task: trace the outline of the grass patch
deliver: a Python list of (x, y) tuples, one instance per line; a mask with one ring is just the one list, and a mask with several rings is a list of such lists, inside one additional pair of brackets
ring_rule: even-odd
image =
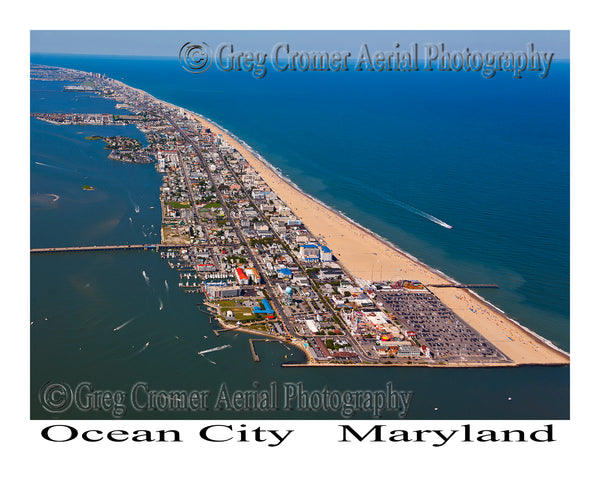
[(181, 209), (190, 208), (190, 204), (189, 203), (185, 203), (172, 201), (170, 202), (166, 202), (166, 205), (168, 205), (176, 209)]
[(216, 302), (217, 303), (222, 307), (233, 307), (237, 306), (237, 301), (235, 300), (221, 300)]

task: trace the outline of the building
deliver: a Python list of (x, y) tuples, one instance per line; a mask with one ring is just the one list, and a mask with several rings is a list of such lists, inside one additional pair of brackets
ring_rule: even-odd
[(418, 347), (414, 345), (401, 345), (399, 346), (398, 347), (397, 356), (408, 357), (419, 357), (421, 354), (421, 349)]
[(305, 244), (300, 247), (300, 254), (303, 261), (308, 262), (318, 262), (320, 259), (320, 249), (319, 245), (313, 244)]
[(280, 278), (285, 278), (290, 279), (294, 276), (293, 275), (292, 271), (288, 268), (284, 267), (277, 270), (278, 276)]
[(339, 268), (324, 268), (326, 269), (321, 269), (318, 274), (318, 278), (321, 280), (329, 280), (341, 278), (344, 274), (343, 270)]
[(262, 310), (261, 308), (257, 306), (253, 307), (253, 311), (254, 313), (263, 314), (267, 314), (267, 316), (273, 315), (275, 313), (268, 300), (260, 300), (263, 306)]
[(320, 248), (320, 260), (323, 262), (331, 262), (333, 258), (332, 257), (332, 251), (327, 246), (321, 245)]
[(308, 327), (312, 334), (314, 334), (319, 331), (319, 329), (314, 321), (315, 320), (306, 320), (305, 323), (307, 327)]
[(240, 285), (248, 285), (249, 281), (248, 277), (245, 272), (242, 268), (238, 267), (235, 271), (235, 275), (237, 280)]
[(256, 268), (247, 268), (246, 267), (245, 272), (248, 278), (255, 284), (260, 284), (261, 282), (261, 278), (260, 274)]
[(205, 283), (204, 291), (208, 298), (213, 299), (236, 297), (241, 295), (241, 290), (239, 286), (235, 285), (228, 285), (224, 282), (214, 282), (210, 283)]
[(378, 330), (387, 329), (391, 323), (389, 319), (385, 313), (381, 311), (371, 311), (369, 312), (362, 312), (366, 320), (370, 322), (373, 327)]
[(268, 192), (263, 190), (252, 190), (251, 194), (252, 198), (256, 200), (259, 199), (265, 199)]
[(209, 272), (216, 271), (216, 268), (214, 264), (210, 263), (200, 263), (202, 264), (197, 264), (196, 269), (196, 271), (201, 272)]

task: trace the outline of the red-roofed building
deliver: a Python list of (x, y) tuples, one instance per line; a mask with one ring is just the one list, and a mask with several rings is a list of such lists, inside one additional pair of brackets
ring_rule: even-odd
[(249, 284), (249, 280), (243, 268), (238, 267), (237, 269), (236, 267), (235, 273), (237, 280), (240, 285), (247, 285)]

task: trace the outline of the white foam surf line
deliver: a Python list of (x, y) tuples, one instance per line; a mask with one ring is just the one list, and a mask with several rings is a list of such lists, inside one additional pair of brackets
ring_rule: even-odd
[(204, 350), (197, 353), (200, 355), (204, 355), (204, 354), (222, 350), (224, 349), (231, 348), (231, 345), (227, 344), (228, 345), (225, 345), (217, 347), (210, 349)]
[(133, 316), (135, 317), (132, 317), (124, 323), (113, 329), (113, 331), (117, 331), (124, 327), (133, 321), (137, 318), (139, 317), (137, 316)]
[[(437, 274), (441, 277), (453, 284), (458, 284), (458, 281), (436, 268), (432, 268), (414, 256), (396, 246), (392, 242), (358, 223), (343, 212), (328, 205), (304, 191), (279, 169), (270, 163), (243, 140), (216, 122), (203, 115), (190, 110), (183, 110), (188, 113), (199, 117), (232, 137), (251, 153), (270, 170), (283, 181), (303, 195), (309, 198), (329, 211), (340, 216), (364, 232), (376, 238), (393, 250), (408, 258), (427, 270)], [(503, 317), (525, 331), (530, 332), (533, 336), (552, 348), (564, 354), (569, 355), (551, 342), (525, 327), (515, 320), (509, 317), (504, 312), (482, 297), (469, 289), (470, 293), (495, 310)], [(430, 220), (447, 228), (452, 228), (451, 226), (439, 219), (415, 208), (415, 213), (420, 212), (419, 214)], [(175, 108), (180, 108), (172, 104), (160, 100), (156, 100)]]
[[(244, 141), (217, 123), (206, 117), (190, 110), (185, 110), (190, 114), (198, 116), (207, 122), (213, 124), (218, 128), (229, 135), (237, 141), (249, 151), (262, 163), (283, 181), (299, 192), (312, 200), (331, 212), (340, 216), (364, 232), (376, 238), (396, 252), (408, 258), (427, 270), (436, 274), (453, 284), (459, 284), (460, 282), (443, 272), (426, 264), (413, 255), (403, 250), (384, 237), (374, 232), (355, 221), (342, 211), (333, 208), (303, 190), (279, 169), (270, 163)], [(530, 334), (551, 348), (563, 354), (569, 356), (569, 354), (558, 347), (547, 339), (532, 331), (507, 315), (506, 313), (478, 294), (469, 289), (468, 291), (498, 313), (504, 318)], [(413, 208), (414, 212), (446, 228), (452, 229), (452, 226), (433, 216), (407, 205), (408, 209)]]
[[(203, 115), (188, 109), (184, 109), (185, 112), (199, 117), (218, 128), (229, 135), (250, 151), (261, 162), (282, 180), (302, 194), (314, 201), (331, 212), (340, 216), (367, 234), (371, 235), (396, 252), (408, 258), (427, 270), (437, 274), (451, 283), (458, 284), (456, 280), (436, 268), (432, 268), (413, 255), (403, 250), (384, 237), (374, 232), (355, 221), (343, 212), (331, 207), (320, 200), (305, 192), (288, 177), (284, 175), (281, 171), (270, 163), (244, 141), (214, 121)], [(479, 295), (469, 290), (469, 292), (480, 299), (492, 308), (502, 314), (502, 316), (524, 330), (531, 331), (510, 317), (509, 317), (499, 309)], [(157, 99), (149, 93), (137, 88), (128, 85), (120, 81), (115, 79), (116, 82), (141, 93), (156, 101), (177, 109), (180, 107), (165, 101)], [(539, 339), (549, 346), (564, 354), (569, 354), (558, 348), (548, 340), (533, 332), (532, 335)]]
[[(313, 201), (332, 213), (338, 215), (365, 233), (374, 237), (398, 253), (402, 254), (422, 267), (437, 274), (452, 283), (460, 283), (448, 275), (435, 268), (429, 266), (413, 255), (403, 250), (386, 238), (362, 225), (350, 217), (344, 212), (328, 205), (319, 199), (311, 195), (303, 190), (287, 176), (282, 173), (281, 170), (274, 166), (244, 141), (217, 123), (205, 116), (197, 113), (191, 110), (184, 110), (188, 113), (199, 117), (230, 135), (246, 148), (263, 164), (283, 181), (300, 193)], [(179, 107), (163, 102), (175, 108)]]
[(472, 296), (476, 297), (494, 311), (517, 326), (519, 328), (523, 330), (541, 342), (545, 344), (549, 347), (569, 357), (570, 359), (570, 353), (563, 350), (557, 346), (549, 340), (543, 337), (535, 332), (507, 315), (504, 311), (497, 307), (487, 300), (472, 290), (471, 289), (467, 289)]

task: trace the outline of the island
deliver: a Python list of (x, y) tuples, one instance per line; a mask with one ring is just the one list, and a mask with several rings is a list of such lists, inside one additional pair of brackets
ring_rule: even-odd
[[(73, 82), (75, 87), (64, 91), (84, 91), (111, 99), (132, 115), (92, 114), (31, 114), (41, 120), (64, 125), (134, 125), (147, 136), (148, 146), (144, 148), (122, 137), (103, 138), (114, 152), (142, 152), (164, 178), (159, 194), (162, 213), (161, 244), (123, 247), (156, 250), (180, 276), (179, 286), (189, 295), (198, 295), (219, 326), (217, 335), (232, 330), (247, 332), (262, 339), (287, 342), (305, 351), (308, 361), (294, 366), (493, 367), (528, 365), (566, 365), (570, 355), (508, 316), (476, 292), (497, 285), (461, 284), (298, 188), (244, 142), (202, 115), (160, 100), (143, 91), (101, 74), (47, 66), (32, 66), (32, 78)], [(121, 246), (92, 247), (99, 252)], [(60, 250), (47, 248), (35, 252)]]

